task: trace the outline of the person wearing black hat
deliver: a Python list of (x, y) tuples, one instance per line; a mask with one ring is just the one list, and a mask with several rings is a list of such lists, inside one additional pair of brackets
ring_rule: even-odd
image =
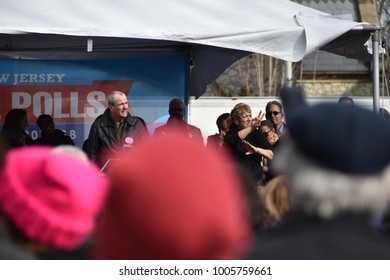
[(293, 212), (285, 216), (284, 220), (267, 235), (248, 256), (248, 259), (390, 259), (390, 244), (386, 237), (379, 235), (374, 228), (375, 222), (388, 205), (390, 196), (390, 150), (387, 145), (390, 141), (390, 123), (379, 115), (360, 107), (341, 104), (321, 104), (310, 107), (303, 101), (301, 88), (282, 89), (282, 97), (289, 126), (288, 133), (274, 159), (274, 167), (285, 174), (288, 181), (288, 189), (293, 205)]

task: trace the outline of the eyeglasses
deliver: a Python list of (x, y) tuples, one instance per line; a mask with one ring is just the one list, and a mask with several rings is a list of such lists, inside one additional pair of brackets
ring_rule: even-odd
[(273, 114), (275, 116), (276, 116), (281, 112), (275, 111), (270, 111), (266, 113), (266, 116), (271, 116)]
[(272, 127), (270, 130), (266, 132), (262, 132), (262, 134), (266, 137), (268, 137), (269, 133), (272, 131)]

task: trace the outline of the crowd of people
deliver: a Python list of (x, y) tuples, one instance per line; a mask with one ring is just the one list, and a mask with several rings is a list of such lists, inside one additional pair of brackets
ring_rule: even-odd
[[(83, 149), (77, 147), (69, 136), (57, 129), (51, 115), (40, 115), (37, 120), (42, 136), (33, 141), (26, 131), (28, 123), (26, 110), (13, 108), (6, 116), (0, 136), (0, 259), (172, 259), (192, 260), (258, 259), (390, 259), (390, 238), (388, 230), (390, 218), (390, 151), (387, 146), (390, 140), (390, 123), (384, 113), (377, 114), (354, 104), (352, 97), (340, 98), (339, 102), (311, 105), (306, 104), (303, 88), (295, 87), (281, 89), (280, 100), (271, 100), (259, 115), (252, 116), (252, 109), (246, 103), (238, 103), (231, 110), (220, 115), (216, 121), (218, 133), (208, 136), (205, 145), (201, 130), (185, 121), (185, 105), (182, 99), (174, 98), (168, 104), (169, 119), (151, 135), (144, 120), (130, 111), (126, 94), (115, 90), (107, 96), (108, 107), (93, 123)], [(102, 172), (101, 168), (113, 159), (110, 168)]]

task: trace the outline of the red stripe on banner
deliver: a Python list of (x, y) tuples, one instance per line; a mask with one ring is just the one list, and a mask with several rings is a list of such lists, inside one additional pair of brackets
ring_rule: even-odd
[(10, 109), (15, 108), (21, 108), (26, 110), (28, 114), (28, 121), (31, 123), (35, 122), (37, 118), (40, 114), (48, 114), (53, 116), (55, 123), (91, 122), (99, 115), (103, 113), (107, 106), (107, 96), (111, 91), (116, 90), (122, 91), (126, 94), (128, 94), (134, 82), (133, 80), (97, 80), (91, 85), (35, 85), (21, 86), (17, 85), (9, 86), (0, 86), (0, 123), (3, 123), (5, 116)]

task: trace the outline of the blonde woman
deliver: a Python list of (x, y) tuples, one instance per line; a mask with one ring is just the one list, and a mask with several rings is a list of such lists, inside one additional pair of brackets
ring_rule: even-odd
[(259, 126), (262, 118), (265, 114), (260, 113), (260, 115), (252, 118), (252, 112), (250, 106), (244, 103), (240, 103), (235, 106), (231, 112), (231, 124), (227, 133), (224, 139), (224, 143), (236, 158), (239, 165), (250, 173), (256, 181), (260, 182), (260, 181), (264, 180), (264, 175), (261, 164), (263, 158), (272, 159), (273, 155), (272, 147), (264, 135), (257, 129)]
[(291, 208), (291, 200), (288, 193), (287, 188), (287, 181), (285, 177), (280, 175), (269, 181), (265, 187), (263, 187), (260, 193), (260, 197), (262, 204), (264, 208), (265, 221), (267, 226), (272, 226), (281, 221), (283, 217)]

